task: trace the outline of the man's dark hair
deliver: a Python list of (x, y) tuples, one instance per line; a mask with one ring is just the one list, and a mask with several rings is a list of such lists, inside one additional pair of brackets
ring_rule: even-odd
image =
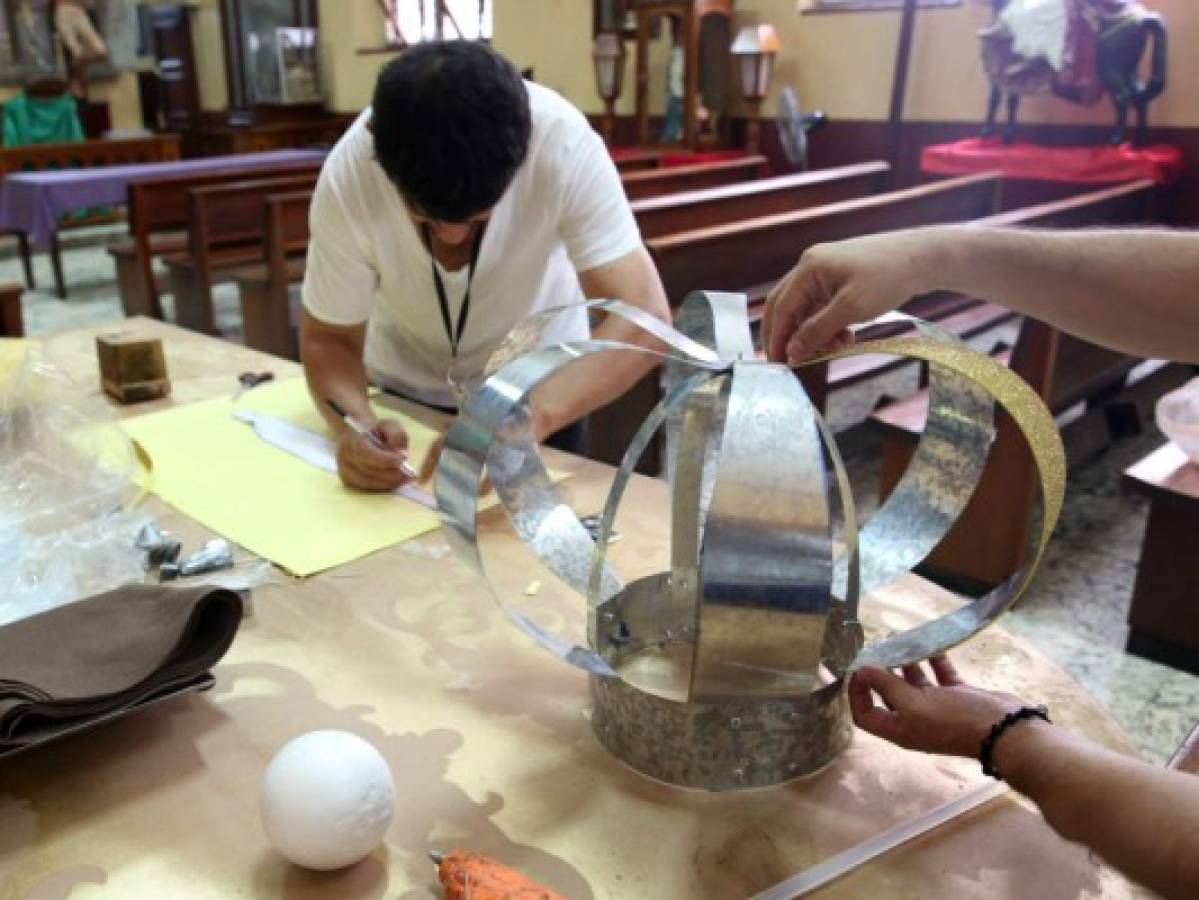
[(531, 117), (526, 89), (513, 65), (481, 42), (447, 41), (415, 45), (385, 67), (379, 75), (373, 97), (372, 125), (377, 161), (407, 200), (430, 218), (451, 222), (463, 221), (496, 205), (526, 157), (531, 131)]

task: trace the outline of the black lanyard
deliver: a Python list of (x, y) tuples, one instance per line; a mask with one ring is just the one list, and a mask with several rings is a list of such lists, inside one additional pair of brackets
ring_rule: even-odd
[(451, 357), (457, 360), (460, 341), (468, 320), (471, 295), (471, 288), (485, 229), (484, 225), (480, 225), (473, 241), (468, 272), (466, 289), (459, 315), (456, 329), (452, 326), (446, 290), (433, 254), (431, 230), (427, 223), (422, 223), (421, 231), (424, 242), (430, 254), (433, 281), (437, 295), (443, 324), (451, 350)]

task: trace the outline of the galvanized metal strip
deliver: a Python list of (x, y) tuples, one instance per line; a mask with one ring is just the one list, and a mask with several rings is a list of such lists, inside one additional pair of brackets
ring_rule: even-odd
[[(783, 697), (751, 697), (710, 704), (685, 700), (686, 672), (678, 668), (687, 648), (679, 636), (686, 633), (687, 620), (663, 618), (658, 597), (669, 590), (664, 573), (635, 581), (601, 608), (601, 615), (628, 622), (632, 638), (615, 642), (602, 641), (596, 648), (623, 676), (619, 678), (591, 678), (592, 726), (598, 738), (618, 759), (653, 779), (697, 789), (720, 791), (770, 786), (816, 773), (833, 761), (852, 741), (853, 729), (843, 680)], [(647, 668), (656, 675), (652, 691), (644, 674)]]
[[(529, 428), (526, 405), (528, 394), (537, 386), (577, 359), (605, 352), (633, 352), (661, 359), (692, 360), (698, 369), (716, 370), (722, 366), (711, 350), (673, 334), (669, 327), (640, 310), (618, 301), (594, 301), (583, 306), (602, 310), (626, 319), (667, 342), (667, 351), (614, 341), (581, 341), (555, 345), (524, 353), (501, 368), (469, 394), (448, 433), (438, 467), (435, 492), (449, 544), (481, 575), (493, 593), (477, 543), (478, 491), (485, 467), (518, 535), (550, 570), (580, 593), (587, 594), (592, 537), (567, 504), (562, 501), (538, 453)], [(593, 672), (612, 675), (607, 663), (576, 640), (548, 632), (521, 610), (519, 603), (494, 597), (506, 614), (539, 645), (565, 660)], [(609, 594), (620, 589), (620, 579), (604, 565), (601, 590)], [(560, 307), (536, 318), (547, 319), (562, 311)], [(527, 333), (516, 337), (517, 342), (527, 339)]]
[[(448, 543), (482, 576), (498, 605), (521, 630), (554, 655), (595, 674), (615, 675), (602, 658), (572, 638), (547, 631), (515, 603), (506, 601), (495, 593), (477, 544), (478, 491), (485, 467), (490, 470), (493, 482), (516, 530), (550, 569), (571, 584), (579, 559), (585, 561), (591, 538), (576, 516), (558, 496), (533, 442), (524, 400), (531, 389), (579, 354), (561, 346), (533, 352), (484, 383), (468, 400), (448, 432), (438, 467), (435, 491)], [(614, 573), (604, 575), (619, 584)]]
[(748, 319), (746, 294), (709, 291), (694, 291), (685, 298), (675, 315), (674, 327), (677, 332), (714, 351), (720, 359), (729, 363), (738, 360), (755, 358), (755, 351)]
[[(984, 470), (994, 433), (994, 401), (984, 385), (959, 377), (932, 360), (930, 367), (928, 411), (925, 426), (908, 466), (892, 493), (861, 528), (862, 590), (867, 593), (908, 573), (934, 550), (964, 511)], [(912, 320), (922, 337), (972, 355), (976, 353), (951, 334), (930, 323)]]
[[(675, 315), (674, 326), (684, 336), (712, 349), (720, 359), (730, 364), (737, 359), (753, 359), (755, 354), (747, 311), (746, 295), (721, 292), (695, 291), (686, 297)], [(675, 464), (686, 457), (679, 450), (682, 414), (681, 408), (667, 420), (662, 448), (661, 468), (670, 484), (675, 484)], [(689, 377), (690, 367), (683, 363), (671, 361), (664, 365), (661, 379), (664, 393), (670, 392), (674, 386)]]
[[(588, 588), (589, 624), (589, 637), (592, 646), (597, 646), (596, 628), (600, 627), (595, 612), (598, 607), (612, 597), (613, 591), (604, 589), (603, 576), (608, 547), (615, 524), (615, 519), (628, 482), (632, 478), (636, 464), (664, 422), (675, 408), (684, 404), (693, 396), (693, 392), (714, 376), (710, 372), (704, 371), (675, 386), (652, 411), (639, 428), (624, 456), (615, 476), (601, 515), (591, 558), (591, 570)], [(621, 621), (613, 620), (605, 624), (619, 632), (623, 625)]]
[(677, 457), (674, 462), (674, 477), (671, 494), (671, 593), (674, 605), (680, 617), (689, 622), (687, 632), (694, 638), (693, 627), (699, 615), (702, 548), (705, 530), (714, 491), (724, 429), (731, 375), (721, 375), (709, 381), (691, 394), (682, 414), (680, 434), (675, 444)]
[(832, 584), (832, 547), (829, 505), (820, 434), (814, 424), (814, 409), (794, 374), (784, 366), (741, 361), (734, 365), (713, 495), (702, 538), (698, 613), (691, 687), (691, 699), (705, 702), (736, 697), (786, 695), (811, 691), (817, 686)]
[(815, 411), (814, 420), (820, 431), (826, 452), (832, 464), (842, 510), (842, 553), (834, 558), (832, 589), (832, 602), (825, 634), (823, 661), (835, 678), (842, 678), (860, 651), (864, 641), (863, 630), (858, 620), (858, 611), (860, 595), (860, 565), (859, 532), (855, 502), (844, 462), (832, 431), (819, 411)]
[(1059, 517), (1065, 497), (1066, 457), (1056, 423), (1041, 399), (1021, 377), (993, 359), (962, 346), (951, 346), (914, 338), (895, 338), (852, 347), (836, 355), (843, 356), (867, 353), (885, 353), (926, 360), (984, 387), (1016, 423), (1029, 445), (1037, 467), (1043, 502), (1040, 533), (1030, 563), (992, 592), (957, 611), (917, 627), (866, 645), (853, 666), (871, 665), (897, 667), (921, 660), (957, 645), (983, 629), (1019, 599), (1029, 585)]
[[(440, 501), (444, 494), (465, 494), (464, 485), (473, 482), (469, 495), (470, 509), (468, 516), (464, 497), (459, 497), (459, 502), (442, 502), (451, 534), (472, 545), (475, 539), (474, 522), (475, 486), (481, 477), (483, 466), (491, 463), (488, 457), (492, 444), (518, 456), (537, 455), (530, 441), (523, 446), (515, 435), (520, 429), (516, 420), (509, 422), (504, 441), (493, 441), (501, 423), (513, 405), (521, 402), (532, 387), (574, 358), (610, 350), (643, 352), (663, 359), (678, 360), (715, 371), (727, 364), (710, 350), (672, 331), (661, 323), (651, 319), (648, 329), (672, 349), (664, 352), (616, 342), (591, 341), (559, 346), (551, 352), (552, 362), (544, 362), (534, 378), (527, 371), (479, 403), (481, 412), (473, 421), (459, 421), (451, 431), (453, 440), (446, 442), (466, 451), (484, 449), (482, 461), (475, 460), (465, 465), (449, 446), (438, 479)], [(859, 664), (869, 660), (883, 661), (918, 657), (945, 648), (947, 640), (955, 642), (979, 629), (1017, 598), (1026, 585), (1033, 565), (1016, 576), (1006, 585), (941, 624), (931, 623), (912, 638), (902, 641), (896, 636), (863, 652), (859, 657)], [(906, 339), (893, 339), (858, 346), (838, 355), (891, 352), (922, 359), (955, 372), (969, 375), (972, 366), (987, 368), (985, 377), (973, 379), (980, 385), (1010, 375), (1018, 384), (1003, 386), (1018, 403), (1031, 399), (1044, 415), (1025, 410), (1024, 420), (1014, 415), (1028, 436), (1029, 425), (1042, 426), (1047, 416), (1038, 398), (1015, 376), (975, 352), (962, 350), (958, 357), (951, 349), (933, 353), (923, 342)], [(536, 546), (541, 526), (532, 523), (550, 524), (549, 531), (556, 540), (542, 541), (538, 553), (551, 560), (559, 559), (558, 567), (574, 573), (577, 567), (563, 564), (557, 548), (570, 547), (566, 555), (573, 555), (579, 547), (575, 537), (568, 537), (565, 543), (560, 540), (562, 529), (554, 522), (563, 515), (572, 522), (564, 530), (586, 534), (567, 507), (563, 504), (551, 508), (523, 517), (522, 536), (532, 535)], [(1059, 467), (1064, 481), (1064, 464), (1058, 465), (1052, 448), (1031, 440), (1046, 491), (1046, 509), (1041, 545), (1033, 562), (1039, 560), (1046, 537), (1060, 509), (1060, 496), (1054, 501), (1052, 482)], [(889, 529), (875, 522), (873, 532), (869, 523), (863, 531), (863, 557), (871, 544), (887, 553), (872, 552), (874, 579), (879, 578), (878, 572), (895, 571), (902, 554), (917, 556), (914, 549), (901, 550), (887, 549)], [(541, 498), (533, 501), (509, 490), (505, 505), (531, 504), (534, 508), (549, 505), (544, 496), (556, 496), (550, 484), (550, 492), (543, 496), (540, 490), (531, 493)], [(630, 315), (620, 302), (602, 301), (588, 305), (634, 320), (644, 314), (636, 310)], [(933, 408), (951, 418), (957, 409), (951, 402), (934, 401)], [(482, 565), (476, 547), (465, 548), (465, 554), (481, 571)], [(935, 500), (925, 506), (940, 509), (942, 522), (948, 517)], [(1050, 417), (1048, 431), (1054, 441), (1059, 441)], [(913, 476), (912, 494), (918, 494), (920, 478)], [(524, 472), (523, 464), (509, 466), (514, 473)], [(580, 579), (570, 574), (567, 581), (577, 587)], [(1026, 388), (1024, 396), (1020, 396), (1020, 387)], [(951, 438), (942, 443), (955, 444)], [(441, 486), (443, 479), (446, 484), (444, 493)], [(955, 496), (957, 502), (964, 502), (963, 498)], [(525, 477), (516, 473), (512, 478)], [(542, 638), (542, 644), (552, 643)], [(491, 437), (485, 436), (489, 429)]]
[[(546, 309), (517, 323), (503, 343), (489, 358), (484, 373), (484, 381), (510, 363), (539, 348), (543, 334), (558, 316), (581, 309), (590, 312), (600, 312), (623, 319), (674, 350), (688, 364), (716, 368), (724, 367), (720, 357), (713, 349), (680, 333), (670, 325), (642, 309), (619, 300), (595, 299), (576, 303), (566, 304)], [(630, 346), (617, 342), (610, 342), (613, 349)], [(676, 356), (660, 353), (655, 354), (668, 361)]]

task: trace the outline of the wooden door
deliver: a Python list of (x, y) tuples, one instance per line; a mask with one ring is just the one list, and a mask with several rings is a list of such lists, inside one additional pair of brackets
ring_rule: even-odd
[(154, 53), (159, 66), (160, 99), (165, 126), (169, 131), (186, 132), (198, 128), (200, 124), (200, 108), (197, 77), (187, 8), (183, 6), (153, 6), (150, 11)]

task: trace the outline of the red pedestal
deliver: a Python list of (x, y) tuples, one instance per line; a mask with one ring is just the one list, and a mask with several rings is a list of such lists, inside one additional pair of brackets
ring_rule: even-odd
[(1130, 146), (1057, 147), (1020, 143), (1006, 145), (997, 139), (972, 138), (952, 143), (925, 147), (921, 155), (921, 168), (925, 173), (943, 175), (962, 175), (999, 170), (1006, 178), (1031, 179), (1078, 183), (1114, 183), (1148, 179), (1160, 184), (1170, 184), (1182, 174), (1184, 164), (1181, 150), (1175, 146), (1159, 145), (1137, 149)]

